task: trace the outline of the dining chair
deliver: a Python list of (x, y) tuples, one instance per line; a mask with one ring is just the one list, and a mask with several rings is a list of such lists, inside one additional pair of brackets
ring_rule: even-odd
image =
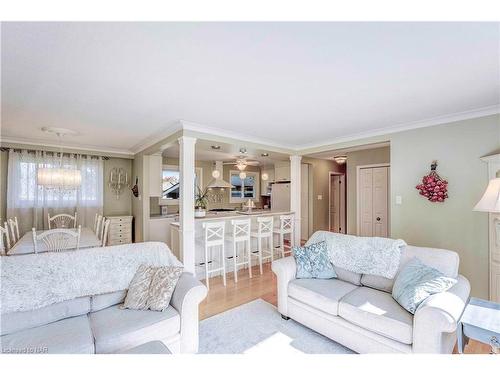
[[(7, 224), (5, 221), (4, 226), (5, 227), (0, 226), (0, 255), (6, 255), (8, 250), (10, 249), (10, 245), (9, 232)], [(4, 236), (5, 238), (5, 243), (4, 240)]]
[(100, 223), (97, 230), (96, 234), (98, 238), (102, 243), (103, 237), (104, 239), (104, 234), (106, 218), (103, 216), (101, 216), (100, 219)]
[(111, 220), (109, 219), (107, 219), (104, 221), (101, 242), (101, 246), (104, 247), (107, 245), (108, 231)]
[[(77, 224), (77, 212), (75, 212), (74, 216), (72, 216), (68, 214), (61, 214), (55, 215), (51, 217), (49, 213), (47, 214), (48, 216), (48, 225), (49, 229), (60, 228), (76, 228)], [(54, 228), (51, 227), (54, 226)], [(52, 224), (53, 221), (53, 226)]]
[(11, 232), (12, 244), (15, 244), (20, 238), (18, 221), (17, 217), (15, 217), (8, 219), (8, 221), (9, 227)]
[(73, 229), (67, 229), (63, 228), (51, 229), (37, 234), (36, 228), (32, 228), (34, 247), (34, 253), (38, 253), (38, 242), (44, 242), (47, 252), (57, 252), (67, 250), (78, 250), (80, 245), (81, 225), (79, 225), (77, 230)]
[(101, 215), (100, 214), (96, 214), (94, 225), (94, 231), (98, 238), (100, 238), (100, 235), (101, 227), (103, 223), (105, 218)]

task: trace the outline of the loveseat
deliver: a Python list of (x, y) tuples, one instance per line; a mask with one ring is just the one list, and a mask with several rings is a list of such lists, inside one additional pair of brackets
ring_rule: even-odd
[(416, 257), (425, 264), (442, 272), (446, 276), (459, 280), (449, 291), (432, 295), (421, 303), (414, 315), (407, 311), (394, 300), (391, 294), (394, 280), (378, 276), (359, 274), (335, 267), (337, 278), (329, 279), (296, 279), (296, 263), (293, 256), (282, 258), (272, 263), (272, 270), (277, 275), (278, 309), (284, 319), (290, 318), (359, 353), (452, 353), (456, 340), (457, 324), (469, 297), (470, 285), (466, 278), (458, 274), (459, 260), (458, 254), (448, 250), (410, 246), (406, 246), (402, 249), (398, 273), (411, 258)]

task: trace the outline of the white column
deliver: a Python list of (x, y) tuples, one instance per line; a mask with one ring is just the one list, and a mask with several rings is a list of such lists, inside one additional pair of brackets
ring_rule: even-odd
[(290, 191), (290, 205), (291, 209), (294, 213), (294, 244), (292, 245), (300, 246), (301, 232), (301, 166), (301, 162), (302, 156), (298, 155), (293, 155), (289, 157), (291, 161), (290, 168), (291, 168), (290, 173), (291, 184)]
[(195, 148), (196, 138), (184, 136), (180, 136), (179, 141), (180, 148), (179, 157), (180, 185), (179, 206), (180, 238), (180, 248), (181, 260), (184, 265), (185, 272), (195, 273), (195, 230), (194, 207), (195, 171)]

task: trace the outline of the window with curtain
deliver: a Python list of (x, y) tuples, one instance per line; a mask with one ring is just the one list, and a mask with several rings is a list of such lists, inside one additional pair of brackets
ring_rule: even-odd
[[(38, 151), (34, 152), (10, 150), (9, 157), (7, 199), (7, 217), (17, 216), (24, 233), (33, 227), (44, 230), (47, 226), (46, 220), (47, 214), (67, 213), (71, 214), (78, 213), (78, 223), (84, 226), (91, 226), (93, 222), (95, 213), (102, 213), (103, 203), (103, 158), (82, 155), (64, 154), (62, 161), (58, 154)], [(81, 169), (82, 183), (80, 188), (62, 192), (42, 187), (37, 184), (37, 172), (39, 168), (59, 168), (62, 162), (62, 168), (75, 169)]]

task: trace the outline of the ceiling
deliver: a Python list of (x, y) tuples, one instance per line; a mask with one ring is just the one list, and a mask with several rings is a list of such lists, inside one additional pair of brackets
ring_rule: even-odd
[(147, 139), (171, 126), (172, 122), (181, 119), (222, 131), (229, 131), (266, 142), (296, 148), (377, 131), (389, 131), (393, 127), (498, 105), (500, 88), (499, 55), (499, 23), (131, 23), (2, 23), (2, 50), (2, 138), (36, 142), (55, 142), (54, 137), (38, 130), (44, 126), (62, 127), (78, 131), (79, 135), (67, 141), (68, 145), (132, 152)]
[[(205, 140), (197, 140), (195, 147), (195, 159), (198, 161), (234, 161), (239, 157), (243, 157), (248, 160), (257, 161), (261, 167), (271, 166), (277, 161), (290, 161), (288, 154), (274, 152), (264, 149), (258, 149), (245, 146), (244, 141), (240, 143), (230, 144), (221, 142), (217, 142)], [(163, 157), (178, 159), (179, 157), (179, 144), (173, 144), (162, 152)], [(241, 148), (245, 148), (246, 152), (241, 154), (240, 150)], [(217, 146), (221, 149), (215, 150), (211, 146)], [(267, 154), (267, 156), (263, 155), (261, 154)]]

